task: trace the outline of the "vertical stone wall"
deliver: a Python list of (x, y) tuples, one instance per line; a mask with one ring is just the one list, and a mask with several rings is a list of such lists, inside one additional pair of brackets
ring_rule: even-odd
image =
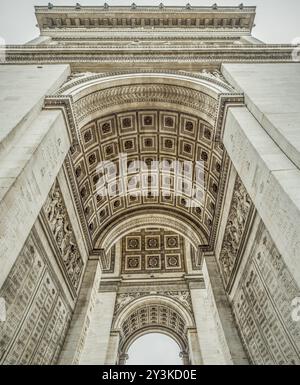
[(6, 300), (7, 320), (0, 324), (0, 364), (52, 364), (56, 362), (63, 343), (71, 316), (71, 308), (64, 294), (47, 257), (36, 232), (32, 231), (10, 273), (0, 291), (0, 296)]
[(238, 174), (235, 180), (233, 193), (227, 200), (231, 199), (229, 213), (223, 239), (221, 250), (217, 258), (224, 286), (230, 298), (235, 319), (243, 342), (251, 362), (255, 364), (300, 364), (300, 323), (292, 320), (293, 300), (300, 296), (300, 289), (285, 263), (284, 258), (279, 252), (275, 243), (265, 225), (254, 208), (253, 204)]
[(77, 294), (80, 284), (83, 272), (84, 263), (79, 251), (67, 210), (57, 180), (52, 187), (42, 211), (42, 216), (44, 220), (45, 227), (55, 251), (59, 265), (74, 296)]
[(284, 262), (262, 220), (259, 225), (250, 255), (232, 302), (235, 316), (246, 348), (253, 363), (258, 364), (300, 364), (300, 323), (292, 320), (292, 305), (293, 299), (300, 296), (300, 290)]
[(84, 268), (84, 263), (78, 248), (73, 231), (60, 189), (57, 180), (51, 190), (41, 213), (29, 235), (14, 265), (0, 290), (0, 297), (4, 298), (6, 305), (6, 321), (0, 323), (0, 364), (55, 364), (60, 354), (71, 319), (75, 301), (79, 290)]

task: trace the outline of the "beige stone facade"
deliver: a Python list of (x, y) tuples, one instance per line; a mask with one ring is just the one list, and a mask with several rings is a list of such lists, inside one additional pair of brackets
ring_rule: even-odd
[(183, 364), (203, 365), (266, 364), (300, 364), (300, 358), (300, 111), (300, 65), (295, 60), (294, 45), (267, 45), (252, 36), (256, 7), (192, 7), (188, 4), (184, 7), (111, 7), (107, 5), (96, 7), (58, 7), (50, 5), (36, 8), (40, 37), (24, 45), (4, 47), (5, 61), (0, 67), (0, 263), (0, 296), (5, 305), (0, 318), (0, 364), (81, 364), (104, 365), (125, 364), (130, 345), (142, 335), (153, 332), (163, 333), (173, 338), (180, 347)]

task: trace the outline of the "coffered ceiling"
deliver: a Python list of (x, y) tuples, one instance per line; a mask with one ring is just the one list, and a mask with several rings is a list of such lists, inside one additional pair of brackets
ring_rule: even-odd
[[(213, 222), (219, 190), (223, 152), (222, 143), (214, 141), (213, 126), (197, 116), (171, 110), (145, 109), (141, 110), (137, 109), (103, 116), (91, 121), (82, 128), (79, 143), (71, 148), (71, 154), (74, 176), (77, 184), (85, 221), (93, 245), (103, 229), (114, 220), (130, 213), (145, 209), (150, 216), (152, 210), (164, 210), (170, 213), (180, 213), (199, 226), (208, 242), (212, 230)], [(155, 161), (163, 161), (170, 165), (176, 160), (190, 162), (191, 172), (183, 182), (176, 171), (171, 169), (169, 175), (162, 172), (158, 174), (148, 174)], [(101, 161), (109, 161), (116, 165), (117, 173), (115, 183), (110, 180), (109, 172), (99, 170), (98, 166)], [(196, 183), (197, 173), (194, 162), (202, 160), (204, 164), (204, 189)], [(128, 175), (124, 175), (120, 170), (119, 157), (121, 153), (127, 155)], [(133, 167), (136, 160), (145, 161), (145, 166), (141, 171), (139, 181)], [(197, 207), (188, 207), (193, 187), (197, 190)], [(124, 193), (126, 185), (130, 186), (131, 182), (134, 187), (129, 194)], [(151, 187), (153, 191), (145, 193), (145, 186)], [(170, 191), (165, 190), (163, 186), (170, 186)], [(153, 186), (158, 186), (156, 192)], [(177, 193), (181, 188), (183, 193)]]

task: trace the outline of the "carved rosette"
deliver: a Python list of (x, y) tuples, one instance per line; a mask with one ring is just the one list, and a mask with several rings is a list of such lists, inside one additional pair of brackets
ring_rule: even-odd
[(72, 227), (58, 183), (56, 180), (49, 194), (43, 209), (54, 246), (59, 251), (59, 262), (67, 278), (73, 289), (77, 292), (83, 271), (84, 263), (79, 252)]
[(247, 227), (248, 220), (252, 207), (252, 202), (239, 176), (237, 176), (236, 179), (231, 204), (230, 210), (227, 222), (221, 250), (219, 258), (219, 264), (225, 285), (229, 283), (231, 277), (239, 258), (242, 243)]

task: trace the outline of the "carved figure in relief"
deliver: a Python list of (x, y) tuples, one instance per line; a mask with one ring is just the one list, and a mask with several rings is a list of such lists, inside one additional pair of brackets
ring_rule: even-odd
[(54, 184), (44, 209), (55, 241), (61, 253), (61, 257), (68, 275), (75, 288), (78, 287), (83, 268), (83, 263), (75, 241), (73, 231), (69, 222), (67, 213), (58, 185)]
[(238, 256), (240, 245), (245, 228), (251, 205), (251, 200), (239, 177), (237, 176), (231, 204), (231, 206), (226, 227), (221, 251), (219, 259), (221, 268), (226, 282), (230, 279), (231, 274)]
[(56, 188), (54, 188), (51, 193), (51, 197), (49, 200), (48, 207), (47, 205), (46, 212), (48, 216), (48, 219), (51, 224), (53, 224), (55, 218), (58, 210), (57, 210), (60, 200), (60, 196), (59, 192), (54, 189)]

